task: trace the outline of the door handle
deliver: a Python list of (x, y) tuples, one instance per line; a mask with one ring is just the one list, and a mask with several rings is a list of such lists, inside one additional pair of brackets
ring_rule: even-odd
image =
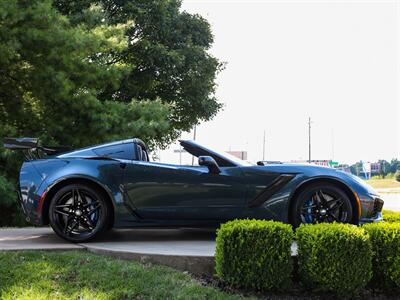
[(128, 164), (122, 162), (121, 161), (120, 166), (121, 169), (125, 169), (127, 165)]

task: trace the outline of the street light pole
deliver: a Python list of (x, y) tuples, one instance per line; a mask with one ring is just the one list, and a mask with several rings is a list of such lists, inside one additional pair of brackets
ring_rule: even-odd
[[(196, 133), (197, 125), (194, 126), (193, 140), (195, 141), (196, 139)], [(192, 167), (194, 164), (194, 156), (192, 156)]]
[(311, 163), (311, 118), (309, 117), (308, 125), (309, 133), (308, 131), (309, 147), (309, 157), (308, 162)]
[(264, 129), (263, 142), (263, 161), (265, 161), (265, 157), (266, 143), (266, 132)]
[(334, 157), (335, 143), (334, 136), (334, 132), (333, 128), (331, 132), (331, 136), (332, 146), (331, 144), (332, 148), (332, 152), (331, 157), (332, 161), (334, 161)]

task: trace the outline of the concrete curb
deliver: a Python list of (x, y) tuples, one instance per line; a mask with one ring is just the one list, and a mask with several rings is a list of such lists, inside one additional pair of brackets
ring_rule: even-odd
[(204, 256), (195, 256), (173, 255), (167, 255), (153, 254), (119, 251), (107, 250), (98, 248), (88, 247), (87, 246), (86, 250), (95, 254), (99, 254), (121, 259), (137, 261), (144, 264), (148, 263), (167, 266), (182, 271), (186, 271), (192, 274), (200, 276), (203, 275), (212, 276), (214, 273), (214, 269), (215, 265), (214, 261), (214, 257)]
[(96, 254), (108, 256), (121, 259), (168, 266), (181, 271), (186, 271), (195, 275), (214, 275), (214, 253), (215, 243), (213, 235), (207, 233), (176, 230), (159, 230), (155, 231), (133, 230), (115, 230), (111, 232), (102, 239), (94, 242), (89, 243), (75, 244), (67, 242), (58, 237), (50, 228), (9, 228), (0, 230), (0, 251), (74, 251), (88, 251)]

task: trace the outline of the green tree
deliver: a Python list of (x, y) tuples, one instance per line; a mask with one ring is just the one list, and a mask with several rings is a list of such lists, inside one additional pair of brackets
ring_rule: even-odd
[(390, 163), (387, 161), (382, 159), (378, 161), (380, 165), (380, 176), (383, 178), (385, 178), (388, 174), (390, 171)]
[(396, 173), (396, 171), (400, 170), (400, 161), (397, 159), (392, 159), (390, 163), (390, 168), (389, 172), (392, 173)]
[[(20, 136), (25, 135), (39, 136), (45, 143), (66, 144), (77, 146), (98, 142), (119, 136), (139, 135), (144, 138), (151, 139), (161, 135), (161, 131), (168, 127), (169, 108), (160, 102), (139, 102), (132, 99), (122, 102), (112, 99), (100, 99), (99, 95), (103, 92), (105, 86), (118, 87), (120, 78), (124, 76), (127, 68), (122, 64), (110, 64), (110, 58), (104, 55), (114, 49), (120, 51), (128, 46), (124, 31), (127, 24), (101, 25), (89, 29), (83, 25), (72, 26), (66, 17), (53, 8), (50, 1), (2, 1), (0, 3), (1, 19), (0, 36), (1, 40), (0, 57), (0, 114), (1, 136), (10, 135)], [(135, 123), (151, 115), (147, 128)]]
[(362, 161), (360, 161), (350, 166), (350, 170), (352, 174), (359, 176), (363, 169), (362, 168)]

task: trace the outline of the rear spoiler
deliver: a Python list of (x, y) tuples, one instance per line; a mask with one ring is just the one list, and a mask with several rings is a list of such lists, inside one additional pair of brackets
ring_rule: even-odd
[(25, 157), (29, 160), (37, 159), (42, 158), (42, 154), (49, 155), (53, 155), (65, 152), (70, 150), (73, 148), (66, 146), (59, 146), (55, 147), (41, 146), (39, 144), (39, 139), (33, 138), (23, 137), (25, 138), (4, 138), (4, 148), (11, 150), (23, 150)]

